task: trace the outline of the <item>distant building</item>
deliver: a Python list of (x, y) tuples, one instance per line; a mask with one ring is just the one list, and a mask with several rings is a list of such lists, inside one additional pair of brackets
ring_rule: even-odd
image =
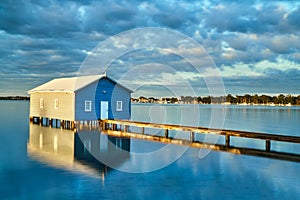
[(104, 75), (83, 76), (66, 78), (60, 78), (52, 80), (29, 91), (30, 97), (30, 117), (36, 117), (59, 120), (75, 121), (86, 120), (111, 119), (130, 119), (131, 113), (131, 104), (130, 100), (132, 91), (108, 77), (104, 73)]

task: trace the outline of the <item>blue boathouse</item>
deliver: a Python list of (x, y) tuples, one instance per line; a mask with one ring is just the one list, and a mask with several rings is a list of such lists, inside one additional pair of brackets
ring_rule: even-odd
[(45, 118), (51, 122), (59, 120), (60, 121), (64, 120), (70, 122), (87, 120), (88, 121), (103, 119), (130, 119), (131, 115), (131, 90), (121, 84), (116, 82), (105, 74), (101, 75), (84, 76), (54, 79), (29, 91), (30, 97), (30, 117), (41, 119)]

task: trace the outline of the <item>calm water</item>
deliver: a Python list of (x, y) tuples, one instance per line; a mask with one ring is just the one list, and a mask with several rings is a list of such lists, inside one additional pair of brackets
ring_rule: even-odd
[[(83, 146), (76, 135), (58, 129), (54, 131), (44, 127), (30, 127), (28, 122), (29, 102), (13, 101), (0, 101), (1, 136), (0, 155), (0, 199), (300, 199), (300, 163), (289, 162), (249, 156), (236, 155), (223, 152), (210, 152), (204, 159), (199, 159), (199, 149), (189, 149), (176, 161), (164, 168), (150, 173), (128, 173), (117, 170), (108, 169), (104, 166), (96, 165), (88, 153), (79, 149)], [(217, 109), (226, 109), (226, 117), (224, 128), (283, 134), (300, 135), (300, 107), (256, 107), (230, 106), (225, 108), (221, 107)], [(175, 106), (169, 106), (133, 105), (133, 119), (144, 121), (155, 121), (171, 123), (182, 122), (177, 118), (183, 112)], [(136, 140), (131, 140), (130, 148), (133, 153), (149, 152), (161, 148), (163, 144)], [(183, 147), (172, 146), (172, 151), (166, 152), (150, 162), (146, 160), (138, 166), (145, 169), (150, 166), (155, 166), (171, 157), (174, 151)], [(210, 124), (210, 106), (200, 106), (199, 124), (205, 126)], [(134, 163), (139, 163), (133, 155), (127, 156), (117, 159), (117, 165), (123, 170)], [(98, 134), (88, 133), (92, 137), (96, 137), (97, 140), (84, 140), (84, 146), (93, 147), (93, 141), (97, 141)], [(109, 152), (110, 147), (100, 142), (100, 151)], [(187, 105), (185, 109), (192, 114), (193, 105)], [(273, 148), (287, 148), (282, 144), (276, 144)], [(287, 151), (298, 151), (299, 147), (295, 146)], [(124, 146), (126, 142), (117, 140), (115, 142)], [(112, 155), (117, 156), (119, 152), (114, 150)], [(236, 140), (236, 145), (244, 142)]]

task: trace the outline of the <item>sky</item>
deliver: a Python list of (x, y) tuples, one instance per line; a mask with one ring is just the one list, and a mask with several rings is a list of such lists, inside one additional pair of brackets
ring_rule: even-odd
[[(71, 0), (0, 0), (0, 96), (19, 95), (28, 95), (27, 91), (54, 78), (77, 75), (82, 68), (82, 64), (89, 56), (93, 55), (95, 48), (116, 35), (126, 32), (141, 33), (137, 30), (150, 27), (169, 30), (185, 36), (197, 42), (206, 52), (211, 59), (222, 80), (226, 94), (291, 94), (296, 95), (300, 94), (300, 1), (279, 1), (259, 0), (255, 1), (227, 0), (215, 0), (193, 1), (189, 0), (169, 1), (119, 1), (113, 0), (105, 1), (83, 0), (79, 1)], [(186, 83), (195, 89), (194, 95), (209, 95), (207, 79), (209, 70), (199, 72), (188, 62), (179, 55), (160, 48), (137, 49), (126, 53), (111, 61), (108, 72), (117, 79), (121, 79), (124, 74), (131, 70), (132, 75), (123, 80), (125, 84), (136, 83), (136, 95), (157, 96), (172, 96), (173, 92), (167, 93), (161, 88), (181, 88)], [(166, 42), (176, 42), (177, 34), (170, 34), (169, 38), (161, 38), (157, 40), (158, 46)], [(121, 48), (127, 42), (123, 39), (113, 43), (112, 51)], [(191, 54), (195, 54), (192, 48), (184, 46), (183, 51), (191, 50)], [(182, 95), (191, 95), (187, 90), (182, 89)], [(179, 75), (185, 81), (177, 80)], [(93, 63), (94, 66), (102, 63)], [(161, 35), (159, 29), (157, 35)]]

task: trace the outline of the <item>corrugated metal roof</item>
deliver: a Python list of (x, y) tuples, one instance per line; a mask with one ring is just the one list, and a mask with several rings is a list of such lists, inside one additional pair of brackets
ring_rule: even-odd
[(38, 92), (53, 91), (70, 92), (74, 92), (106, 76), (105, 74), (101, 75), (81, 76), (76, 77), (62, 78), (60, 78), (54, 79), (44, 84), (30, 90), (28, 93)]

